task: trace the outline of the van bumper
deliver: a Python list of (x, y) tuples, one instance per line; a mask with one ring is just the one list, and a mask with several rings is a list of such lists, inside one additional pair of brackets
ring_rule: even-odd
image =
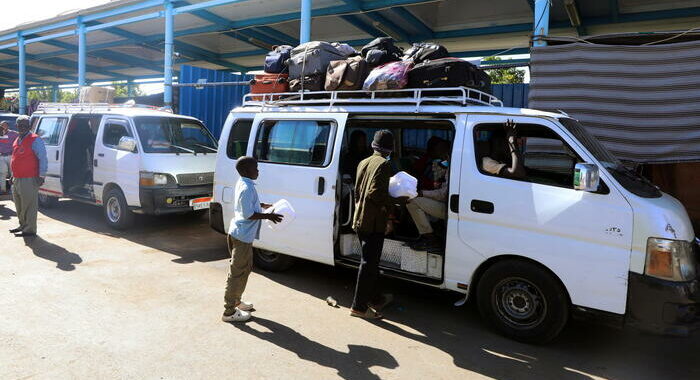
[[(188, 204), (191, 199), (203, 197), (211, 197), (213, 193), (213, 185), (205, 185), (203, 186), (195, 186), (164, 188), (140, 188), (139, 195), (141, 205), (140, 210), (144, 214), (159, 215), (188, 212), (194, 209)], [(170, 204), (167, 199), (171, 200)]]
[(626, 325), (645, 331), (659, 334), (679, 336), (689, 336), (694, 331), (700, 329), (700, 283), (698, 279), (686, 282), (675, 282), (663, 280), (630, 272), (629, 277), (628, 313), (626, 319)]

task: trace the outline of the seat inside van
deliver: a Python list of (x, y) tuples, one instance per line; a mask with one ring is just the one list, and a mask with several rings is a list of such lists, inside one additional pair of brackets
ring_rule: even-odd
[[(454, 138), (454, 124), (452, 120), (431, 118), (421, 119), (412, 118), (400, 119), (380, 119), (372, 117), (355, 117), (348, 120), (342, 146), (340, 166), (341, 184), (339, 192), (340, 201), (338, 219), (341, 248), (341, 256), (351, 259), (359, 259), (360, 248), (358, 239), (352, 229), (352, 221), (355, 207), (354, 188), (358, 163), (373, 154), (370, 144), (375, 133), (382, 129), (389, 129), (395, 136), (395, 149), (390, 158), (394, 174), (404, 171), (419, 179), (426, 177), (426, 172), (430, 172), (433, 161), (450, 160), (451, 149)], [(397, 206), (390, 214), (381, 265), (413, 274), (436, 278), (442, 278), (442, 260), (446, 235), (446, 216), (442, 219), (430, 218), (435, 235), (443, 242), (442, 247), (436, 247), (421, 251), (416, 251), (409, 246), (419, 238), (418, 230), (405, 206)], [(443, 158), (430, 157), (429, 146), (439, 142), (445, 143), (447, 156)], [(418, 185), (426, 190), (433, 189), (433, 183)], [(428, 264), (432, 259), (432, 271)]]

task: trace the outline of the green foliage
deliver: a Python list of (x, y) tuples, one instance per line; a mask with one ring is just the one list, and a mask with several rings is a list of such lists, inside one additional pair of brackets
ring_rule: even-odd
[[(112, 87), (116, 88), (115, 89), (115, 92), (114, 97), (129, 97), (128, 92), (128, 86), (125, 84), (118, 84), (113, 82)], [(133, 89), (133, 95), (134, 97), (138, 96), (142, 96), (145, 95), (138, 84), (134, 84), (132, 85)]]
[[(486, 70), (491, 78), (492, 84), (513, 84), (524, 83), (525, 71), (514, 68), (503, 68), (499, 69)], [(499, 61), (502, 59), (499, 57), (490, 57), (486, 59), (489, 61)]]
[[(53, 94), (51, 88), (40, 88), (42, 89), (29, 90), (27, 96), (29, 101), (36, 100), (44, 102), (53, 102)], [(58, 101), (64, 103), (69, 103), (73, 102), (77, 100), (78, 90), (76, 89), (64, 90), (66, 89), (58, 89)]]

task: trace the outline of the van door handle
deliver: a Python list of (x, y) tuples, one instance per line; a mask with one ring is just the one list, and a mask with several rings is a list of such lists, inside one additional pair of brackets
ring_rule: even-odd
[(58, 161), (59, 159), (59, 152), (57, 149), (55, 156), (55, 160)]
[(100, 157), (104, 157), (104, 153), (98, 153), (99, 158)]
[(325, 191), (325, 181), (324, 177), (319, 177), (317, 191), (318, 195), (323, 195)]
[(478, 213), (493, 214), (494, 210), (494, 204), (491, 202), (480, 200), (476, 200), (476, 199), (471, 201), (471, 210), (474, 212)]
[(450, 206), (450, 210), (454, 213), (459, 213), (459, 196), (458, 194), (454, 194), (450, 196), (450, 200), (449, 202)]
[(98, 160), (96, 159), (94, 159), (93, 162), (94, 167), (98, 167)]

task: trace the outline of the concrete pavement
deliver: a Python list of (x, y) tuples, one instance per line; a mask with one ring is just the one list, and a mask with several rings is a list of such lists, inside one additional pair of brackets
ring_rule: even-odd
[[(583, 379), (700, 379), (700, 340), (656, 337), (584, 324), (571, 324), (559, 339), (547, 346), (527, 346), (493, 334), (471, 306), (455, 308), (456, 295), (387, 279), (386, 286), (397, 297), (383, 321), (372, 323), (347, 316), (355, 277), (354, 272), (301, 261), (286, 273), (253, 272), (245, 295), (256, 304), (255, 320), (240, 326), (220, 322), (228, 261), (224, 237), (210, 230), (206, 219), (188, 216), (138, 217), (135, 227), (126, 232), (117, 232), (104, 226), (101, 208), (63, 200), (57, 208), (41, 212), (38, 238), (15, 238), (6, 231), (16, 225), (12, 202), (0, 203), (0, 379), (115, 378), (123, 379), (284, 378), (406, 379), (410, 378)], [(324, 299), (329, 295), (338, 299), (340, 308), (327, 307)]]

